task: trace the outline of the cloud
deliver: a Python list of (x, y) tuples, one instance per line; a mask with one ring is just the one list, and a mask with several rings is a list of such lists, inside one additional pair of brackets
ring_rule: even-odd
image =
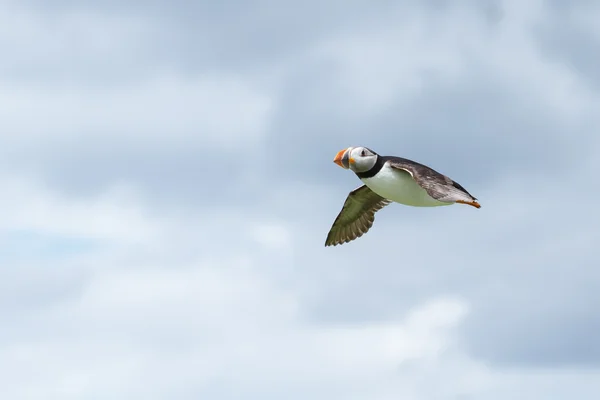
[[(85, 396), (91, 393), (119, 396), (125, 393), (160, 398), (184, 386), (190, 397), (216, 395), (225, 397), (225, 388), (259, 397), (280, 395), (291, 387), (305, 388), (314, 387), (311, 391), (365, 389), (371, 380), (393, 373), (401, 360), (436, 357), (436, 353), (446, 344), (445, 332), (465, 314), (462, 302), (440, 300), (416, 310), (404, 321), (382, 323), (378, 326), (313, 326), (303, 321), (294, 295), (260, 274), (260, 263), (222, 259), (221, 263), (193, 262), (187, 267), (164, 268), (133, 267), (124, 265), (95, 265), (80, 295), (70, 301), (56, 304), (44, 314), (27, 318), (32, 330), (3, 351), (4, 368), (9, 367), (19, 378), (26, 367), (31, 381), (15, 381), (13, 396), (42, 393), (46, 396)], [(147, 386), (148, 377), (163, 376), (158, 385)], [(33, 352), (39, 354), (34, 368), (26, 361)], [(225, 386), (214, 388), (215, 383), (228, 382)], [(348, 387), (348, 379), (358, 380)]]
[[(524, 5), (508, 2), (502, 6), (503, 20), (490, 27), (477, 8), (456, 5), (438, 13), (428, 9), (406, 7), (381, 17), (381, 23), (362, 25), (351, 31), (332, 34), (307, 51), (302, 65), (295, 61), (290, 68), (294, 72), (284, 85), (271, 129), (268, 154), (280, 168), (268, 169), (273, 179), (309, 179), (325, 182), (337, 181), (333, 173), (325, 173), (325, 166), (339, 149), (351, 145), (364, 144), (384, 154), (397, 154), (426, 163), (466, 184), (490, 185), (504, 175), (521, 169), (556, 172), (577, 161), (578, 155), (589, 146), (594, 136), (590, 128), (598, 123), (594, 113), (598, 100), (596, 94), (574, 69), (567, 65), (551, 63), (530, 31), (540, 24), (547, 12), (540, 1)], [(303, 168), (299, 168), (289, 159), (301, 159)], [(554, 159), (567, 157), (564, 163), (555, 163)]]
[[(225, 398), (471, 399), (513, 399), (594, 398), (598, 390), (597, 289), (600, 279), (595, 270), (598, 219), (595, 215), (599, 99), (586, 49), (596, 39), (595, 8), (580, 1), (562, 9), (558, 3), (505, 1), (463, 2), (438, 1), (374, 4), (365, 2), (283, 4), (265, 1), (237, 5), (232, 2), (3, 2), (6, 12), (0, 19), (0, 50), (7, 60), (0, 69), (0, 211), (0, 372), (6, 379), (9, 398)], [(330, 162), (338, 149), (358, 144), (423, 162), (452, 177), (482, 201), (481, 210), (459, 206), (425, 210), (393, 205), (379, 212), (371, 232), (356, 241), (338, 248), (324, 248), (324, 239), (348, 192), (360, 184), (355, 176)]]
[[(163, 148), (188, 146), (193, 143), (215, 147), (242, 147), (255, 142), (264, 130), (270, 106), (270, 99), (265, 95), (257, 93), (245, 84), (230, 78), (208, 77), (195, 81), (184, 81), (166, 76), (141, 84), (112, 88), (90, 88), (84, 89), (59, 86), (46, 88), (5, 85), (1, 101), (6, 129), (11, 133), (5, 140), (12, 142), (35, 142), (38, 146), (75, 140), (119, 142), (139, 148)], [(228, 118), (230, 107), (236, 110), (235, 118)], [(35, 113), (37, 118), (25, 118), (29, 113)]]
[(11, 210), (3, 218), (0, 228), (6, 231), (15, 231), (24, 230), (42, 234), (71, 236), (75, 238), (103, 240), (107, 239), (124, 243), (131, 241), (141, 242), (151, 239), (153, 234), (157, 230), (143, 217), (143, 211), (132, 205), (135, 198), (133, 194), (125, 188), (115, 187), (113, 191), (104, 193), (103, 197), (85, 202), (66, 198), (52, 191), (45, 190), (34, 182), (28, 182), (25, 178), (17, 179), (4, 178), (1, 182), (8, 194), (0, 202), (4, 210)]
[[(277, 396), (293, 387), (332, 390), (365, 390), (373, 379), (392, 374), (403, 360), (435, 358), (452, 340), (450, 332), (468, 311), (464, 302), (450, 298), (435, 299), (415, 309), (404, 318), (370, 326), (313, 324), (305, 319), (303, 306), (293, 285), (286, 287), (263, 264), (264, 258), (255, 247), (246, 251), (234, 243), (234, 251), (225, 256), (214, 248), (198, 253), (189, 251), (196, 241), (166, 241), (173, 229), (187, 230), (186, 234), (205, 231), (200, 224), (187, 224), (182, 216), (159, 220), (143, 213), (120, 214), (119, 222), (111, 230), (111, 206), (116, 200), (111, 195), (94, 201), (80, 200), (77, 205), (53, 200), (51, 192), (38, 191), (35, 197), (48, 206), (35, 216), (38, 222), (54, 215), (64, 221), (29, 226), (33, 230), (60, 233), (63, 226), (71, 227), (60, 209), (81, 209), (76, 230), (68, 230), (71, 235), (100, 237), (113, 243), (111, 247), (101, 247), (59, 262), (45, 262), (46, 272), (32, 264), (13, 271), (3, 268), (4, 293), (13, 303), (2, 315), (11, 327), (3, 331), (2, 360), (0, 367), (11, 383), (6, 392), (15, 397), (87, 397), (93, 393), (114, 396), (140, 395), (161, 398), (185, 386), (189, 398), (213, 394), (224, 396), (223, 388), (214, 388), (216, 382), (229, 381), (226, 386), (256, 396)], [(236, 219), (237, 233), (246, 231), (269, 249), (277, 241), (263, 239), (275, 232), (279, 239), (289, 235), (285, 226), (266, 225), (247, 219)], [(165, 253), (178, 252), (176, 265), (160, 256)], [(10, 206), (13, 211), (32, 208), (26, 201)], [(144, 210), (139, 200), (130, 205), (131, 210)], [(36, 282), (27, 276), (41, 273), (45, 279)], [(147, 380), (160, 377), (161, 383), (148, 387)], [(147, 235), (143, 237), (133, 227), (144, 227)], [(29, 303), (32, 295), (44, 302)], [(348, 379), (358, 380), (348, 388)], [(118, 225), (129, 228), (124, 231), (116, 229)], [(106, 223), (100, 226), (98, 216)], [(28, 226), (16, 219), (19, 226)], [(11, 313), (18, 307), (21, 313)]]
[(27, 7), (24, 2), (4, 2), (5, 13), (0, 16), (1, 28), (0, 50), (7, 58), (0, 68), (1, 75), (24, 85), (52, 82), (58, 86), (62, 83), (76, 82), (99, 87), (104, 83), (126, 79), (132, 82), (149, 72), (149, 68), (139, 68), (147, 61), (152, 49), (144, 45), (149, 43), (155, 32), (147, 19), (134, 16), (117, 15), (101, 12), (72, 9), (58, 14), (48, 14), (36, 8)]

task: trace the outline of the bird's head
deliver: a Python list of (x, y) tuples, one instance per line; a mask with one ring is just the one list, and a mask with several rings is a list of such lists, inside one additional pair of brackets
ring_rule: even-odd
[(365, 147), (349, 147), (342, 150), (337, 153), (333, 161), (335, 163), (339, 166), (345, 169), (349, 169), (357, 173), (368, 171), (375, 165), (378, 155), (373, 151)]

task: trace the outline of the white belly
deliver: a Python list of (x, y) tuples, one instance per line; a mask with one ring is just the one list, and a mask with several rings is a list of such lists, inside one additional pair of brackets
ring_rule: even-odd
[(420, 207), (431, 207), (449, 205), (454, 203), (441, 202), (430, 197), (427, 192), (416, 183), (410, 174), (395, 170), (385, 165), (375, 177), (361, 179), (371, 190), (383, 197), (401, 204)]

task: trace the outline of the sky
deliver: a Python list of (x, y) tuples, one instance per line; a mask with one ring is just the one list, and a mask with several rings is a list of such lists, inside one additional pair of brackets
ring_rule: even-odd
[[(283, 1), (82, 1), (0, 0), (0, 311), (0, 386), (3, 399), (292, 400), (515, 400), (596, 399), (600, 388), (600, 237), (597, 207), (600, 142), (600, 4), (590, 1), (531, 0)], [(374, 226), (364, 237), (342, 246), (324, 247), (325, 238), (348, 193), (361, 184), (356, 176), (331, 162), (338, 150), (357, 145), (424, 163), (453, 178), (480, 200), (481, 210), (466, 206), (416, 208), (393, 204), (377, 213)]]

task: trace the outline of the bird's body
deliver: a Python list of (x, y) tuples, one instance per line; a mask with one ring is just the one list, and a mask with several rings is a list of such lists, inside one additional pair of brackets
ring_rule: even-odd
[(380, 196), (398, 203), (410, 206), (421, 207), (428, 207), (445, 206), (453, 203), (442, 202), (433, 198), (406, 172), (392, 168), (388, 165), (384, 165), (379, 172), (375, 176), (371, 177), (359, 178), (367, 187)]
[(469, 205), (477, 208), (481, 208), (476, 198), (471, 195), (465, 188), (448, 177), (422, 164), (404, 158), (392, 156), (381, 156), (366, 147), (350, 147), (339, 152), (333, 161), (344, 169), (351, 169), (364, 184), (364, 185), (350, 192), (327, 237), (325, 246), (347, 243), (365, 234), (373, 225), (375, 213), (393, 202), (416, 207), (433, 207), (451, 205), (456, 203)]

